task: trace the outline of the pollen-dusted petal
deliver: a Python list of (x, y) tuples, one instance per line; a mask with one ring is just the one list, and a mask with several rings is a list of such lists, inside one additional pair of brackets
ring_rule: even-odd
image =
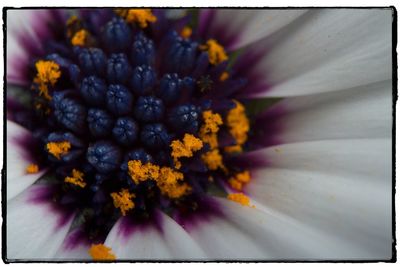
[(225, 61), (229, 59), (222, 45), (219, 44), (216, 40), (212, 39), (211, 39), (207, 41), (205, 45), (200, 46), (200, 49), (208, 52), (209, 60), (210, 63), (214, 65), (220, 64), (220, 63)]
[(71, 176), (69, 176), (65, 177), (64, 182), (68, 183), (73, 184), (82, 188), (84, 188), (86, 185), (86, 183), (83, 178), (84, 177), (84, 173), (78, 170), (74, 169), (73, 168)]
[(71, 143), (67, 141), (64, 141), (60, 142), (50, 142), (46, 144), (47, 151), (52, 155), (58, 159), (61, 159), (61, 156), (64, 155), (69, 152), (69, 151), (71, 147)]
[(184, 178), (184, 177), (183, 173), (174, 170), (168, 167), (162, 167), (160, 170), (160, 174), (157, 180), (156, 179), (157, 185), (160, 189), (162, 194), (166, 195), (170, 198), (177, 198), (181, 197), (189, 192), (190, 192), (191, 188), (188, 184), (182, 182)]
[(117, 193), (115, 192), (110, 194), (113, 199), (113, 203), (115, 207), (115, 208), (119, 208), (123, 216), (125, 216), (127, 211), (128, 211), (134, 208), (135, 206), (134, 201), (133, 203), (132, 198), (135, 198), (135, 194), (131, 193), (129, 193), (128, 189), (122, 189), (121, 191)]
[(144, 164), (139, 160), (132, 160), (128, 161), (128, 173), (133, 181), (137, 184), (140, 182), (145, 181), (149, 179), (157, 179), (159, 175), (159, 166), (153, 164), (148, 162), (149, 163)]
[(183, 141), (177, 140), (172, 141), (171, 145), (170, 146), (172, 149), (171, 155), (174, 159), (175, 165), (176, 168), (180, 168), (181, 164), (178, 159), (182, 157), (187, 157), (189, 158), (193, 156), (193, 152), (195, 152), (199, 150), (203, 147), (203, 142), (199, 139), (190, 134), (185, 134)]
[(151, 9), (127, 9), (129, 10), (120, 9), (118, 10), (116, 10), (116, 13), (124, 18), (127, 22), (132, 23), (136, 23), (140, 26), (138, 27), (144, 28), (148, 27), (149, 23), (153, 23), (157, 21), (157, 17), (152, 14)]
[[(230, 193), (232, 194), (228, 194), (227, 198), (232, 201), (236, 202), (244, 206), (250, 206), (250, 198), (242, 193)], [(254, 206), (255, 205), (251, 206), (254, 207)]]
[(29, 164), (26, 168), (26, 172), (27, 174), (31, 174), (38, 173), (39, 169), (39, 166), (36, 164)]
[(112, 261), (117, 259), (112, 251), (112, 249), (102, 244), (93, 244), (90, 248), (88, 252), (93, 259), (93, 260), (104, 261), (104, 260), (107, 261), (111, 260)]

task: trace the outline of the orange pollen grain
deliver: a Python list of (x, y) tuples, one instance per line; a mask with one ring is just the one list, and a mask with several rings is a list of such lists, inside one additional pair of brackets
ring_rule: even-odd
[(115, 260), (116, 258), (111, 249), (111, 248), (108, 247), (102, 244), (92, 244), (88, 252), (89, 254), (93, 259), (94, 260), (102, 261), (103, 260)]
[(29, 164), (26, 168), (26, 173), (31, 174), (38, 173), (39, 169), (38, 165), (34, 164)]

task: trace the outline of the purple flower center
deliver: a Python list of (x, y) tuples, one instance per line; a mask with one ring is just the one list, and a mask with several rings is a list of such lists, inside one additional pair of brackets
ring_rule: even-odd
[[(245, 86), (245, 79), (235, 76), (229, 65), (229, 55), (215, 39), (203, 40), (196, 33), (196, 26), (188, 32), (188, 24), (179, 35), (180, 24), (159, 15), (156, 21), (133, 21), (127, 13), (108, 10), (101, 13), (89, 10), (82, 19), (72, 16), (65, 25), (63, 36), (51, 41), (45, 55), (39, 59), (34, 59), (32, 82), (32, 115), (35, 122), (30, 128), (41, 144), (41, 149), (37, 154), (45, 157), (44, 164), (54, 172), (54, 182), (59, 185), (52, 198), (59, 204), (77, 211), (83, 219), (79, 222), (88, 232), (89, 239), (102, 239), (116, 221), (123, 216), (142, 221), (151, 217), (156, 209), (181, 218), (198, 210), (203, 213), (207, 208), (205, 198), (211, 195), (227, 195), (227, 187), (240, 192), (249, 179), (249, 172), (233, 164), (235, 157), (245, 151), (250, 125), (244, 106), (235, 97), (235, 89), (228, 93), (217, 92), (231, 88), (239, 88)], [(161, 33), (157, 29), (157, 23), (164, 23), (171, 29)]]

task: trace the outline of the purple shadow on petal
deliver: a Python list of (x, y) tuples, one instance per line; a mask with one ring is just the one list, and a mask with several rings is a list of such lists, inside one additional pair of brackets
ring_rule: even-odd
[(118, 232), (118, 236), (122, 236), (121, 237), (126, 239), (125, 242), (132, 235), (136, 232), (145, 232), (151, 229), (156, 229), (159, 233), (163, 234), (162, 223), (163, 225), (162, 219), (158, 211), (153, 211), (149, 218), (142, 219), (142, 220), (135, 218), (127, 216), (121, 218), (120, 221)]
[(247, 144), (248, 148), (247, 150), (250, 151), (259, 149), (280, 144), (284, 142), (280, 137), (280, 133), (284, 132), (284, 124), (281, 118), (284, 114), (286, 114), (284, 106), (280, 103), (276, 103), (276, 104), (264, 112), (257, 116), (251, 127), (251, 131), (249, 136), (249, 140)]
[[(39, 164), (41, 160), (38, 151), (40, 151), (40, 147), (36, 139), (27, 131), (17, 135), (11, 136), (7, 136), (7, 140), (8, 139), (10, 143), (13, 143), (18, 146), (23, 148), (24, 153), (22, 154), (23, 159), (29, 162), (34, 162), (35, 164)], [(8, 147), (7, 147), (6, 149), (13, 149)]]
[(204, 9), (200, 10), (199, 19), (198, 31), (199, 37), (205, 41), (209, 39), (215, 39), (221, 44), (229, 51), (229, 48), (234, 46), (240, 38), (239, 34), (229, 33), (224, 29), (225, 25), (218, 25), (215, 23), (216, 9)]
[(254, 98), (254, 95), (257, 95), (258, 93), (268, 91), (273, 85), (265, 83), (268, 73), (267, 69), (263, 74), (255, 70), (255, 66), (259, 64), (261, 59), (268, 53), (268, 49), (266, 48), (260, 50), (246, 50), (243, 54), (239, 56), (236, 62), (233, 67), (234, 75), (238, 77), (245, 77), (248, 81), (247, 85), (236, 92), (236, 97), (241, 98)]
[(27, 202), (37, 205), (47, 205), (52, 216), (57, 216), (57, 222), (55, 230), (56, 231), (64, 227), (74, 216), (74, 212), (70, 210), (63, 206), (57, 204), (54, 200), (55, 193), (60, 189), (55, 186), (37, 186), (29, 188), (29, 196)]
[(172, 218), (187, 231), (189, 232), (199, 226), (199, 224), (208, 223), (212, 223), (213, 219), (222, 217), (224, 216), (222, 208), (216, 201), (211, 198), (207, 198), (203, 197), (196, 200), (199, 202), (196, 211), (178, 211), (174, 214), (173, 214)]
[(78, 228), (69, 233), (65, 240), (63, 245), (63, 249), (68, 250), (72, 250), (77, 247), (81, 245), (87, 246), (89, 247), (91, 243), (86, 236), (85, 231), (80, 228)]

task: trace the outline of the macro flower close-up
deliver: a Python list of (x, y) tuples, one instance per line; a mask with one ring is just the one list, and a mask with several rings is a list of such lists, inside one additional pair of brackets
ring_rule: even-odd
[(390, 8), (352, 9), (317, 8), (313, 9), (150, 9), (138, 8), (15, 9), (9, 7), (5, 11), (6, 39), (6, 192), (6, 257), (8, 261), (121, 261), (151, 260), (184, 261), (371, 260), (392, 260), (392, 103), (392, 27), (394, 10)]

